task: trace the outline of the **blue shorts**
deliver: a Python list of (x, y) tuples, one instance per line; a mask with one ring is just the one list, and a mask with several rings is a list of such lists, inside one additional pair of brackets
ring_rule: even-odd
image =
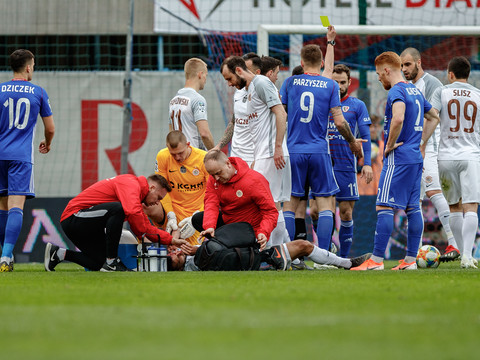
[(21, 195), (31, 198), (35, 197), (34, 188), (34, 181), (33, 164), (29, 162), (18, 161), (14, 160), (0, 160), (0, 196)]
[(419, 163), (415, 164), (389, 165), (383, 166), (379, 182), (376, 204), (378, 206), (385, 206), (404, 210), (408, 208), (418, 208), (420, 200), (420, 192), (423, 164), (424, 163)]
[(292, 177), (292, 196), (301, 197), (305, 195), (306, 184), (310, 184), (311, 193), (313, 196), (324, 197), (335, 195), (339, 190), (333, 171), (331, 159), (329, 154), (304, 154), (290, 153), (290, 158)]
[(356, 173), (351, 171), (335, 171), (334, 173), (338, 185), (340, 189), (340, 192), (336, 194), (336, 201), (358, 201), (359, 198)]

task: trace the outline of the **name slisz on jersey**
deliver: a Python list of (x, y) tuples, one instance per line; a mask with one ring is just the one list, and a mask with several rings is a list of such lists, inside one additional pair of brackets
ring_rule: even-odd
[(460, 97), (470, 97), (470, 95), (471, 91), (466, 90), (462, 89), (454, 89), (453, 92), (453, 96)]
[(7, 84), (1, 86), (1, 92), (12, 92), (25, 93), (34, 94), (35, 87), (24, 85), (15, 85)]
[(293, 86), (306, 86), (310, 87), (327, 88), (327, 82), (322, 80), (312, 79), (303, 79), (305, 78), (299, 79), (295, 78), (293, 81)]

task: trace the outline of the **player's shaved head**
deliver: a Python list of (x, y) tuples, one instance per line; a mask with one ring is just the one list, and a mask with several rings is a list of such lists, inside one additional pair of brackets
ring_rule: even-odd
[(395, 70), (401, 70), (401, 60), (399, 55), (394, 52), (391, 51), (387, 51), (382, 53), (376, 57), (374, 65), (379, 67), (387, 65), (389, 67)]
[(188, 60), (187, 61), (184, 66), (185, 78), (188, 80), (196, 77), (198, 73), (203, 71), (203, 72), (207, 71), (207, 64), (202, 60), (198, 58), (192, 58)]
[(211, 160), (211, 161), (215, 161), (224, 164), (228, 159), (227, 155), (223, 152), (219, 150), (212, 150), (208, 151), (204, 158), (204, 163)]
[(407, 48), (401, 53), (400, 57), (402, 58), (406, 56), (406, 55), (410, 55), (415, 62), (416, 62), (421, 59), (421, 55), (419, 51), (416, 48), (410, 47), (408, 48)]
[(314, 44), (310, 44), (305, 46), (301, 49), (301, 58), (303, 62), (306, 66), (311, 67), (317, 66), (320, 67), (322, 63), (323, 59), (323, 55), (321, 50), (319, 46)]
[(166, 138), (166, 142), (167, 146), (174, 149), (178, 147), (179, 144), (186, 144), (187, 142), (186, 136), (180, 131), (176, 130), (175, 130), (168, 133)]

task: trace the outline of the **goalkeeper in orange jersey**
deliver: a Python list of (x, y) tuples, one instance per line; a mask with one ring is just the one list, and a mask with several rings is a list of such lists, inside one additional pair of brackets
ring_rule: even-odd
[[(170, 131), (166, 138), (166, 143), (167, 147), (159, 151), (156, 158), (156, 165), (155, 172), (161, 175), (167, 179), (172, 187), (172, 191), (163, 199), (162, 203), (166, 216), (166, 231), (175, 234), (179, 229), (185, 223), (184, 219), (190, 218), (195, 212), (204, 210), (204, 198), (207, 180), (209, 175), (205, 168), (203, 161), (206, 151), (191, 147), (182, 131)], [(187, 241), (195, 245), (200, 234), (197, 232), (192, 235), (190, 233), (185, 236)]]

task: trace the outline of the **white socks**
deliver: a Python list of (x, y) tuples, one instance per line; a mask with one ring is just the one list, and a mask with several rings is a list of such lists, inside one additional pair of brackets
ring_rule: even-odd
[(340, 267), (346, 268), (350, 268), (352, 264), (350, 259), (341, 258), (334, 254), (327, 251), (328, 250), (321, 249), (316, 246), (315, 245), (313, 250), (308, 256), (312, 261), (318, 264), (325, 265), (334, 265)]
[(12, 262), (13, 258), (7, 257), (1, 257), (0, 260), (0, 262), (7, 262), (5, 263), (10, 264)]
[(64, 261), (65, 259), (65, 257), (66, 249), (62, 248), (59, 248), (57, 251), (57, 255), (60, 261)]
[(457, 247), (461, 255), (462, 253), (463, 255), (463, 247), (464, 249), (462, 232), (463, 230), (463, 220), (464, 222), (463, 213), (461, 212), (451, 212), (449, 221), (451, 230), (456, 241)]
[(478, 218), (477, 213), (473, 212), (468, 212), (464, 214), (462, 234), (463, 242), (463, 250), (462, 255), (466, 256), (469, 260), (472, 258), (473, 245), (474, 245), (476, 234), (478, 226)]
[(268, 242), (267, 247), (271, 247), (273, 246), (280, 245), (286, 242), (286, 238), (288, 238), (289, 240), (288, 232), (285, 225), (285, 221), (282, 210), (280, 210), (279, 213), (278, 218), (277, 225), (272, 232), (270, 236), (270, 238)]
[(450, 210), (447, 202), (445, 198), (442, 193), (438, 193), (433, 195), (430, 199), (437, 211), (439, 219), (441, 222), (444, 230), (447, 236), (448, 241), (448, 245), (455, 246), (453, 247), (458, 248), (455, 238), (451, 229), (449, 221), (450, 215)]

